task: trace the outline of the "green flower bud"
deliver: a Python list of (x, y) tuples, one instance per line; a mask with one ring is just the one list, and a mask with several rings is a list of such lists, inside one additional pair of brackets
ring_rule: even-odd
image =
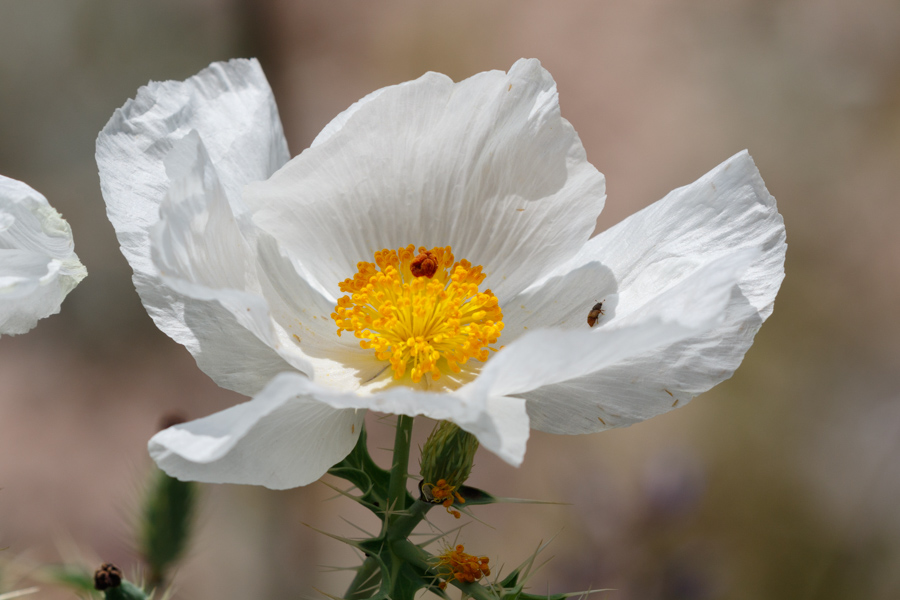
[(144, 503), (140, 529), (140, 551), (149, 568), (147, 584), (152, 589), (164, 584), (168, 568), (181, 557), (188, 544), (197, 492), (197, 483), (180, 481), (155, 468)]
[(423, 448), (420, 462), (421, 474), (423, 478), (423, 496), (428, 501), (432, 501), (424, 487), (426, 485), (437, 485), (442, 479), (451, 490), (457, 490), (468, 478), (472, 469), (474, 457), (479, 445), (476, 437), (448, 421), (440, 421), (430, 435)]

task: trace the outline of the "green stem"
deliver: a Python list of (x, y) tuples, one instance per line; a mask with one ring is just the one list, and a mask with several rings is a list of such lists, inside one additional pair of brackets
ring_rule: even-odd
[[(387, 497), (383, 505), (385, 512), (383, 529), (380, 536), (368, 542), (376, 542), (388, 539), (405, 539), (423, 518), (431, 506), (418, 501), (407, 507), (408, 493), (406, 487), (407, 481), (413, 417), (398, 416), (392, 462), (387, 485)], [(349, 600), (359, 600), (373, 596), (380, 587), (383, 578), (390, 582), (398, 582), (398, 570), (403, 562), (382, 554), (383, 563), (371, 555), (366, 558), (347, 590), (344, 597)], [(386, 564), (391, 573), (381, 574), (381, 564)], [(395, 590), (388, 590), (392, 595)]]
[[(345, 600), (358, 600), (371, 597), (373, 588), (377, 587), (381, 580), (381, 576), (378, 572), (380, 567), (374, 557), (368, 556), (365, 560), (344, 595)], [(433, 505), (424, 502), (416, 501), (409, 509), (407, 514), (399, 515), (386, 534), (387, 539), (394, 540), (405, 540), (416, 526), (422, 520)]]
[(403, 540), (407, 539), (414, 529), (424, 518), (426, 513), (435, 505), (416, 500), (403, 515), (398, 515), (398, 518), (392, 522), (391, 526), (388, 530), (386, 536), (389, 541)]
[(365, 560), (347, 590), (344, 596), (345, 600), (360, 600), (365, 598), (369, 598), (373, 595), (372, 589), (377, 588), (381, 578), (380, 573), (378, 573), (379, 567), (378, 563), (373, 557), (369, 556)]
[(388, 492), (388, 503), (386, 508), (389, 512), (388, 517), (385, 521), (385, 526), (390, 530), (392, 524), (406, 508), (406, 483), (407, 479), (413, 417), (399, 415), (397, 424)]

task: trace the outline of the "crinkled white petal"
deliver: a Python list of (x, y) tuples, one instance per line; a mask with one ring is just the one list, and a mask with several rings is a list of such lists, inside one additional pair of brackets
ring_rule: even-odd
[(775, 200), (767, 190), (752, 159), (745, 150), (725, 161), (693, 183), (672, 191), (665, 197), (590, 240), (560, 271), (566, 271), (585, 263), (598, 260), (611, 270), (618, 283), (620, 312), (630, 306), (640, 306), (650, 297), (689, 274), (711, 259), (744, 248), (761, 248), (763, 252), (739, 283), (742, 292), (764, 319), (771, 313), (773, 302), (784, 276), (785, 234), (783, 220), (777, 209)]
[(531, 286), (502, 305), (504, 326), (500, 343), (509, 344), (526, 332), (540, 328), (582, 329), (586, 327), (588, 314), (596, 303), (602, 303), (603, 314), (598, 315), (598, 322), (602, 324), (614, 318), (618, 301), (618, 285), (612, 271), (597, 260), (580, 265), (564, 273), (550, 276)]
[[(134, 282), (145, 306), (159, 328), (189, 349), (202, 369), (221, 385), (248, 394), (256, 393), (273, 375), (290, 367), (273, 348), (260, 339), (260, 330), (252, 331), (217, 300), (190, 296), (167, 285), (151, 259), (149, 231), (159, 219), (160, 206), (170, 189), (174, 177), (184, 176), (175, 160), (165, 161), (180, 140), (195, 131), (208, 155), (210, 167), (233, 214), (240, 220), (245, 211), (239, 190), (248, 182), (265, 179), (288, 160), (289, 155), (272, 93), (256, 60), (236, 60), (225, 63), (216, 63), (185, 82), (152, 83), (139, 90), (137, 97), (118, 109), (97, 139), (97, 159), (107, 211), (127, 260), (134, 270)], [(221, 261), (224, 271), (208, 277), (241, 278), (240, 264), (229, 267)], [(199, 258), (195, 274), (206, 264)]]
[(385, 370), (386, 363), (377, 359), (372, 351), (362, 349), (357, 338), (351, 335), (338, 336), (336, 324), (330, 315), (334, 311), (335, 301), (324, 295), (299, 274), (299, 268), (281, 249), (277, 241), (266, 232), (257, 232), (257, 247), (263, 292), (268, 302), (282, 354), (292, 351), (301, 353), (312, 369), (311, 377), (330, 386), (345, 390), (354, 390), (373, 380)]
[(44, 196), (20, 181), (0, 176), (0, 334), (22, 334), (33, 328), (39, 319), (58, 313), (65, 297), (88, 273), (75, 254), (72, 235), (69, 225), (49, 204)]
[[(235, 323), (242, 327), (242, 335), (251, 334), (266, 347), (277, 351), (279, 345), (266, 300), (261, 294), (255, 267), (256, 259), (253, 247), (245, 242), (200, 138), (194, 130), (175, 144), (167, 158), (172, 184), (160, 208), (160, 219), (150, 230), (151, 256), (163, 283), (170, 289), (190, 299), (216, 304), (229, 313)], [(299, 352), (279, 354), (295, 367), (311, 376), (313, 369)], [(221, 348), (213, 346), (198, 359), (215, 369)], [(219, 327), (219, 323), (211, 318), (203, 322), (197, 322), (192, 330), (199, 332), (211, 327)], [(234, 373), (223, 373), (218, 379), (234, 377)], [(285, 364), (276, 358), (275, 363), (284, 370)]]
[(524, 459), (525, 445), (529, 435), (529, 426), (524, 401), (517, 398), (505, 398), (500, 395), (491, 396), (476, 388), (465, 388), (449, 393), (439, 393), (423, 391), (404, 386), (395, 386), (367, 395), (344, 392), (309, 381), (298, 375), (284, 374), (281, 378), (291, 378), (302, 393), (308, 393), (335, 408), (368, 408), (382, 413), (413, 416), (422, 415), (433, 419), (450, 421), (476, 436), (484, 447), (511, 464), (518, 465)]
[[(539, 330), (527, 333), (497, 353), (482, 370), (480, 376), (470, 387), (487, 390), (488, 395), (514, 395), (575, 378), (604, 368), (626, 359), (704, 332), (719, 323), (733, 287), (758, 253), (751, 250), (741, 250), (711, 262), (626, 317), (606, 327), (591, 329), (585, 324), (580, 330), (566, 329)], [(578, 403), (594, 405), (596, 400), (587, 395)]]
[[(339, 338), (330, 315), (333, 305), (300, 277), (289, 260), (280, 253), (274, 239), (264, 232), (252, 233), (255, 245), (246, 241), (227, 201), (201, 141), (194, 131), (175, 143), (167, 159), (172, 184), (160, 210), (160, 221), (150, 229), (151, 255), (163, 282), (171, 289), (191, 299), (215, 302), (230, 313), (235, 322), (301, 372), (344, 389), (354, 389), (383, 370), (384, 363), (376, 360), (372, 353), (363, 351), (354, 338)], [(204, 362), (217, 362), (220, 348), (212, 347), (201, 357)], [(211, 318), (207, 323), (197, 323), (195, 330), (219, 325)], [(275, 364), (285, 371), (285, 362), (276, 359)], [(219, 376), (219, 380), (235, 375), (229, 372)]]
[(305, 485), (315, 481), (350, 452), (355, 444), (363, 424), (365, 410), (335, 409), (300, 391), (301, 387), (294, 385), (299, 375), (277, 377), (251, 400), (201, 419), (177, 425), (156, 434), (149, 442), (150, 454), (160, 467), (171, 476), (181, 479), (214, 483), (232, 483), (262, 485), (272, 489), (284, 489)]
[(521, 60), (508, 72), (485, 72), (455, 84), (443, 75), (429, 73), (415, 81), (381, 90), (348, 110), (308, 149), (265, 182), (249, 185), (243, 196), (257, 225), (271, 234), (326, 294), (339, 295), (338, 283), (354, 274), (359, 260), (371, 260), (375, 251), (409, 245), (451, 246), (456, 256), (484, 266), (488, 276), (484, 284), (502, 300), (525, 288), (549, 269), (574, 255), (589, 236), (606, 197), (603, 176), (587, 162), (582, 144), (570, 124), (560, 117), (555, 82), (536, 60)]
[[(381, 95), (385, 90), (391, 88), (381, 88), (370, 93), (340, 113), (329, 122), (316, 137), (310, 145), (314, 147), (326, 141), (341, 129), (355, 112), (365, 104)], [(405, 82), (397, 85), (406, 85), (411, 82)]]
[(151, 455), (163, 470), (176, 478), (219, 483), (252, 483), (276, 489), (305, 485), (317, 479), (350, 452), (358, 436), (366, 408), (392, 414), (421, 415), (454, 422), (477, 437), (484, 446), (515, 466), (522, 462), (529, 433), (528, 419), (523, 399), (423, 392), (404, 387), (395, 387), (371, 396), (362, 396), (322, 386), (297, 373), (278, 374), (253, 400), (204, 418), (172, 427), (153, 436), (149, 445)]
[[(662, 348), (626, 358), (583, 375), (519, 394), (527, 400), (532, 427), (554, 433), (583, 433), (634, 423), (687, 403), (691, 398), (733, 375), (762, 323), (770, 313), (784, 274), (785, 240), (783, 221), (750, 156), (742, 151), (694, 183), (674, 191), (661, 200), (591, 240), (574, 259), (560, 268), (555, 275), (561, 278), (597, 261), (610, 270), (618, 284), (614, 318), (597, 325), (602, 329), (619, 323), (638, 322), (658, 312), (677, 308), (661, 292), (688, 281), (712, 261), (743, 251), (755, 253), (755, 258), (731, 288), (721, 322), (712, 329)], [(584, 302), (585, 317), (595, 297), (587, 297)], [(566, 293), (556, 286), (554, 294)]]

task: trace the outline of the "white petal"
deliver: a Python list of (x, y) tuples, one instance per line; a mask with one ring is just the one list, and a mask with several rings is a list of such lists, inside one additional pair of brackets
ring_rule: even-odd
[[(611, 326), (589, 329), (586, 323), (580, 330), (539, 330), (527, 333), (502, 350), (486, 364), (477, 380), (470, 387), (487, 389), (488, 396), (519, 394), (588, 374), (658, 347), (662, 347), (703, 332), (717, 324), (728, 301), (733, 287), (755, 256), (755, 252), (739, 251), (728, 256), (715, 260), (632, 314), (632, 319), (624, 319)], [(575, 412), (579, 404), (596, 405), (595, 398), (586, 396), (569, 406)]]
[(786, 246), (783, 220), (777, 209), (774, 198), (769, 194), (749, 154), (745, 150), (730, 158), (690, 185), (672, 191), (667, 196), (592, 239), (560, 271), (565, 272), (592, 261), (599, 261), (613, 273), (619, 288), (619, 314), (641, 306), (650, 298), (716, 257), (744, 248), (760, 248), (764, 251), (740, 281), (741, 291), (764, 320), (771, 312), (775, 295), (780, 287)]
[(484, 282), (502, 299), (520, 291), (555, 264), (570, 258), (590, 235), (604, 201), (604, 178), (587, 162), (581, 142), (569, 123), (560, 117), (555, 83), (537, 61), (518, 61), (508, 73), (485, 72), (457, 84), (432, 72), (413, 82), (383, 89), (353, 107), (315, 145), (294, 159), (267, 182), (251, 185), (244, 192), (257, 224), (273, 235), (328, 293), (336, 294), (339, 282), (355, 273), (358, 260), (371, 260), (375, 250), (409, 245), (452, 246), (456, 256), (484, 266), (489, 278)]
[[(380, 95), (385, 90), (391, 88), (381, 88), (370, 93), (340, 113), (327, 124), (312, 142), (310, 147), (314, 147), (324, 142), (337, 132), (340, 131), (354, 113), (367, 103)], [(407, 85), (405, 83), (399, 85)]]
[(589, 374), (520, 394), (526, 400), (532, 427), (545, 432), (563, 434), (589, 433), (636, 423), (686, 404), (694, 397), (731, 376), (740, 363), (762, 321), (736, 288), (724, 315), (723, 323), (707, 333), (686, 338), (669, 346), (651, 350), (637, 356), (629, 357)]
[[(48, 282), (54, 280), (60, 268), (60, 261), (40, 253), (23, 250), (5, 249), (0, 249), (0, 298), (4, 302), (3, 307), (9, 311), (14, 306), (13, 301), (17, 301), (20, 305), (19, 310), (32, 303), (32, 298), (40, 291), (42, 282)], [(14, 333), (5, 327), (1, 330), (5, 333)]]
[(244, 240), (213, 166), (196, 131), (192, 131), (174, 144), (166, 162), (177, 166), (178, 173), (171, 172), (171, 184), (159, 208), (159, 221), (150, 227), (151, 257), (162, 279), (178, 291), (188, 283), (204, 288), (255, 291), (259, 289), (254, 267), (255, 259), (252, 249)]
[(600, 323), (611, 320), (615, 315), (618, 298), (617, 292), (618, 286), (612, 271), (598, 261), (592, 261), (558, 275), (553, 275), (531, 286), (502, 305), (504, 327), (500, 343), (509, 344), (527, 331), (542, 328), (582, 329), (586, 326), (588, 314), (596, 303), (602, 303), (603, 314), (598, 317)]
[(172, 427), (155, 435), (149, 442), (150, 454), (162, 469), (178, 479), (218, 483), (232, 483), (262, 485), (272, 489), (284, 489), (305, 485), (315, 481), (351, 451), (359, 435), (365, 415), (365, 410), (337, 410), (307, 395), (300, 394), (294, 384), (299, 375), (276, 378), (251, 400), (207, 417)]
[(437, 393), (418, 390), (403, 386), (397, 386), (366, 396), (338, 391), (331, 387), (325, 387), (296, 375), (285, 374), (281, 377), (292, 377), (298, 390), (311, 395), (335, 408), (365, 408), (389, 414), (413, 416), (423, 415), (436, 420), (449, 420), (477, 437), (483, 446), (514, 466), (519, 465), (524, 457), (525, 445), (529, 435), (529, 425), (524, 403), (521, 399), (487, 395), (481, 389), (465, 388), (449, 393)]
[(144, 304), (157, 326), (192, 352), (201, 368), (221, 385), (248, 394), (255, 393), (276, 373), (291, 367), (215, 300), (191, 298), (165, 284), (151, 259), (149, 231), (159, 219), (159, 208), (171, 184), (171, 175), (179, 175), (177, 166), (170, 161), (168, 173), (164, 162), (180, 139), (195, 131), (209, 155), (212, 168), (233, 213), (240, 216), (245, 209), (240, 202), (240, 188), (250, 181), (266, 178), (288, 159), (287, 148), (271, 91), (256, 61), (238, 60), (215, 64), (184, 82), (153, 83), (139, 90), (137, 97), (115, 113), (97, 139), (97, 157), (103, 194), (124, 255), (134, 270), (134, 282)]
[[(274, 363), (262, 372), (270, 375), (287, 369), (282, 359), (272, 355), (271, 349), (295, 368), (313, 378), (343, 389), (355, 389), (384, 370), (385, 363), (377, 360), (371, 351), (363, 351), (352, 336), (338, 337), (330, 315), (335, 301), (325, 298), (298, 274), (291, 261), (280, 253), (276, 241), (264, 232), (251, 232), (256, 241), (255, 248), (246, 242), (197, 135), (193, 132), (176, 142), (166, 164), (177, 163), (177, 175), (172, 168), (173, 184), (160, 210), (161, 220), (151, 228), (152, 257), (162, 280), (170, 289), (191, 299), (215, 302), (228, 311), (233, 319), (265, 345), (264, 351), (255, 354), (269, 357)], [(219, 350), (213, 346), (202, 357), (218, 381), (234, 375), (215, 366)], [(206, 322), (197, 323), (194, 329), (218, 327), (217, 320), (211, 315)], [(249, 344), (249, 351), (254, 351), (259, 344)], [(258, 380), (259, 375), (248, 374)]]
[(720, 324), (711, 330), (659, 349), (634, 356), (591, 373), (522, 394), (527, 400), (532, 427), (554, 433), (584, 433), (634, 423), (687, 403), (691, 398), (731, 376), (752, 343), (753, 337), (769, 314), (781, 282), (786, 247), (783, 220), (747, 152), (736, 155), (690, 186), (682, 188), (591, 240), (578, 256), (560, 270), (565, 273), (593, 261), (600, 261), (612, 271), (619, 283), (616, 319), (607, 323), (638, 321), (658, 309), (675, 308), (658, 291), (690, 277), (709, 259), (743, 250), (758, 253), (732, 290)]
[[(169, 289), (190, 299), (201, 301), (200, 306), (215, 304), (224, 309), (243, 330), (241, 334), (251, 333), (259, 342), (250, 341), (244, 350), (272, 360), (281, 371), (286, 365), (272, 352), (279, 347), (266, 300), (262, 295), (255, 269), (256, 258), (251, 246), (246, 243), (199, 137), (194, 131), (175, 143), (166, 161), (172, 178), (171, 187), (160, 207), (160, 220), (150, 229), (151, 255), (162, 281)], [(235, 376), (230, 372), (224, 372), (216, 365), (218, 348), (210, 347), (201, 358), (218, 380)], [(314, 372), (299, 352), (283, 354), (293, 366), (310, 375)], [(212, 312), (205, 321), (196, 322), (192, 328), (195, 333), (220, 326)], [(249, 375), (258, 380), (258, 375)]]
[(350, 452), (359, 434), (366, 408), (392, 414), (421, 415), (453, 421), (478, 437), (485, 446), (513, 464), (521, 463), (529, 429), (523, 400), (514, 398), (500, 398), (487, 401), (417, 391), (401, 386), (367, 398), (323, 387), (296, 373), (282, 373), (252, 400), (205, 418), (175, 426), (159, 433), (149, 441), (150, 454), (163, 470), (180, 479), (220, 483), (249, 483), (279, 489), (304, 485), (316, 480)]
[(290, 351), (300, 352), (313, 369), (312, 378), (331, 387), (347, 390), (353, 390), (374, 379), (385, 370), (386, 363), (377, 359), (372, 350), (363, 350), (353, 335), (338, 336), (336, 326), (330, 315), (334, 311), (335, 300), (324, 295), (298, 273), (299, 267), (282, 252), (276, 240), (264, 232), (258, 232), (258, 257), (263, 290), (275, 323), (280, 351), (284, 354)]
[(63, 299), (88, 274), (74, 252), (74, 246), (70, 226), (49, 204), (45, 197), (22, 182), (0, 175), (0, 334), (21, 334), (33, 328), (39, 319), (59, 312)]
[(499, 396), (487, 397), (486, 407), (487, 413), (494, 424), (493, 428), (484, 427), (477, 430), (473, 427), (466, 429), (476, 436), (484, 447), (490, 450), (513, 466), (519, 466), (524, 459), (526, 444), (530, 434), (530, 420), (527, 413), (525, 401), (520, 398)]

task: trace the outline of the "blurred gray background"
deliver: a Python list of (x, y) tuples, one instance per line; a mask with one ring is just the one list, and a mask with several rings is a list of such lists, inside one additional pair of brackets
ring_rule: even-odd
[[(895, 0), (571, 0), (565, 3), (508, 0), (491, 2), (211, 0), (0, 0), (0, 172), (35, 186), (69, 221), (89, 276), (67, 299), (61, 312), (25, 336), (0, 338), (0, 548), (0, 592), (22, 585), (35, 564), (58, 560), (115, 561), (129, 573), (137, 563), (131, 539), (141, 489), (151, 469), (145, 446), (163, 414), (176, 410), (194, 419), (241, 400), (203, 376), (186, 351), (156, 330), (140, 304), (104, 210), (93, 154), (96, 135), (115, 110), (150, 80), (185, 79), (215, 60), (257, 55), (273, 87), (292, 152), (299, 153), (337, 112), (376, 88), (439, 70), (458, 80), (487, 69), (507, 69), (520, 57), (538, 57), (558, 82), (562, 112), (579, 132), (591, 161), (607, 176), (609, 201), (597, 224), (601, 230), (702, 174), (742, 148), (749, 148), (784, 216), (788, 234), (787, 275), (773, 313), (735, 376), (682, 409), (630, 428), (590, 436), (556, 437), (534, 432), (523, 467), (514, 470), (481, 451), (471, 482), (501, 496), (532, 498), (566, 504), (487, 507), (459, 535), (466, 548), (510, 569), (550, 538), (546, 564), (533, 579), (534, 592), (616, 587), (601, 597), (615, 599), (892, 599), (900, 597), (900, 258), (900, 4)], [(374, 523), (320, 483), (286, 493), (241, 486), (205, 487), (196, 540), (176, 579), (176, 598), (203, 600), (308, 598), (343, 590), (356, 557), (345, 547), (303, 525), (351, 535), (342, 515), (369, 529)], [(372, 446), (390, 446), (391, 427), (371, 415)], [(70, 598), (44, 587), (40, 598)], [(447, 515), (436, 515), (438, 525), (455, 526)], [(431, 424), (417, 423), (419, 441)]]

